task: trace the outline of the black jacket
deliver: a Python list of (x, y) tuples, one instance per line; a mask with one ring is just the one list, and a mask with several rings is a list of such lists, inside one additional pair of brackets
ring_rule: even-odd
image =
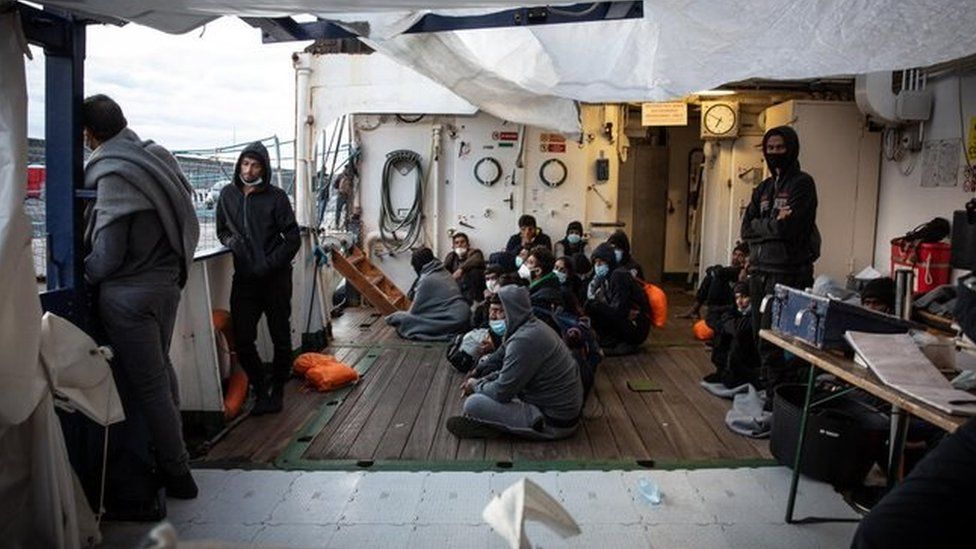
[[(235, 277), (258, 278), (290, 268), (292, 260), (300, 247), (300, 236), (293, 209), (285, 192), (281, 189), (270, 184), (271, 168), (268, 153), (264, 146), (257, 142), (246, 147), (238, 160), (231, 185), (226, 185), (221, 191), (216, 208), (216, 232), (221, 243), (233, 251)], [(240, 162), (245, 154), (258, 155), (263, 165), (263, 180), (252, 194), (245, 195), (240, 175)]]
[[(510, 237), (506, 245), (505, 251), (512, 254), (517, 255), (522, 248), (522, 240), (520, 232), (510, 236)], [(552, 251), (552, 243), (550, 237), (544, 233), (539, 229), (536, 235), (533, 239), (530, 245), (530, 249), (536, 246), (543, 246)]]
[[(742, 221), (741, 236), (750, 246), (750, 271), (786, 273), (812, 269), (813, 264), (820, 255), (820, 235), (816, 226), (817, 194), (813, 178), (801, 170), (797, 158), (799, 149), (798, 138), (791, 128), (776, 128), (785, 139), (792, 162), (780, 174), (766, 179), (755, 189)], [(777, 220), (778, 212), (785, 206), (790, 206), (791, 215), (782, 220)]]

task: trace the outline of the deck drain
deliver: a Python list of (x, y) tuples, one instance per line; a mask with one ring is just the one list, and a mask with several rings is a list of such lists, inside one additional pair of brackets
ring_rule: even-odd
[(356, 465), (361, 468), (368, 468), (373, 466), (374, 462), (371, 460), (361, 460), (356, 462)]
[(297, 439), (298, 442), (302, 442), (303, 443), (312, 441), (313, 437), (309, 435), (307, 435), (301, 437)]
[(495, 466), (501, 469), (510, 469), (513, 467), (513, 463), (510, 461), (498, 461)]
[(651, 469), (655, 467), (655, 461), (653, 460), (636, 460), (637, 465), (643, 468), (646, 468)]

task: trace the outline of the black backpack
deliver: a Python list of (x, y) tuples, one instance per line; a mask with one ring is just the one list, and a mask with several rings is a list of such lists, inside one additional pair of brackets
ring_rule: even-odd
[(475, 365), (475, 361), (473, 357), (461, 350), (461, 346), (466, 333), (462, 333), (454, 336), (446, 350), (446, 357), (449, 363), (457, 370), (462, 373), (468, 373)]

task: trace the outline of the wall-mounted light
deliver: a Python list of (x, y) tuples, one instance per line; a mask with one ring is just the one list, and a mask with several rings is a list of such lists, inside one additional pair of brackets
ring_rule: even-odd
[(711, 90), (702, 90), (694, 92), (694, 95), (712, 97), (733, 95), (738, 92), (732, 90), (715, 89)]

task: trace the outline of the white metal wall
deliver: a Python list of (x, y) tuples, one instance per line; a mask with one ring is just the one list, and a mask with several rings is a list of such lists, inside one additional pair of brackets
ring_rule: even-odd
[[(392, 116), (358, 115), (354, 119), (362, 152), (360, 196), (366, 235), (376, 236), (380, 209), (382, 172), (387, 153), (399, 149), (408, 149), (420, 153), (428, 170), (434, 125), (441, 125), (439, 178), (429, 181), (425, 196), (427, 213), (426, 233), (430, 242), (437, 238), (440, 256), (444, 256), (450, 248), (449, 233), (452, 229), (468, 233), (473, 245), (488, 254), (503, 248), (509, 236), (517, 231), (517, 218), (524, 213), (534, 214), (540, 226), (555, 241), (563, 237), (569, 221), (607, 222), (616, 220), (616, 183), (619, 164), (615, 145), (601, 133), (603, 107), (583, 107), (584, 126), (594, 139), (580, 142), (555, 140), (548, 132), (503, 121), (483, 113), (472, 116), (429, 116), (418, 122), (407, 124)], [(408, 253), (398, 257), (374, 256), (378, 265), (404, 290), (409, 287), (415, 276), (409, 264)], [(559, 158), (567, 167), (567, 181), (557, 189), (543, 185), (538, 174), (541, 164), (550, 158)], [(414, 193), (413, 174), (397, 175), (393, 179), (391, 197), (395, 207), (409, 208)], [(494, 157), (502, 167), (502, 177), (494, 186), (487, 187), (479, 183), (474, 176), (475, 164), (484, 157)], [(596, 182), (595, 163), (601, 152), (610, 162), (610, 181), (596, 187), (610, 203), (610, 208), (587, 187)], [(523, 168), (517, 168), (518, 138), (524, 139)], [(436, 210), (440, 219), (439, 232), (434, 229), (434, 185), (438, 185)], [(607, 230), (595, 231), (594, 239), (606, 238)], [(558, 146), (541, 150), (544, 144), (560, 143), (565, 147)], [(512, 207), (504, 201), (512, 196)], [(508, 134), (519, 135), (513, 141)]]

